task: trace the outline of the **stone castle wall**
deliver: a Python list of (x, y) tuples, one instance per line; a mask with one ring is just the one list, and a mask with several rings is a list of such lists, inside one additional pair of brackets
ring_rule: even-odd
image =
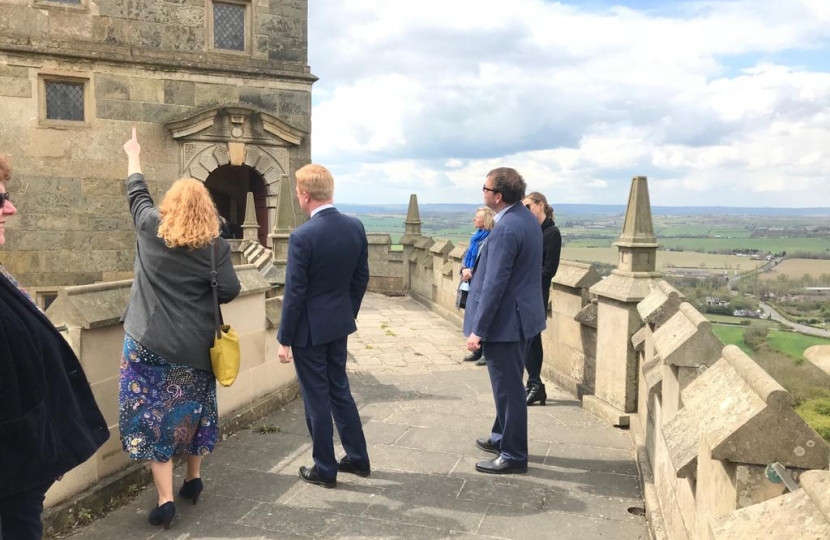
[[(315, 79), (307, 70), (307, 1), (248, 2), (248, 49), (243, 52), (222, 51), (210, 48), (210, 1), (79, 0), (79, 5), (41, 1), (0, 0), (0, 114), (4, 123), (0, 135), (0, 151), (10, 155), (14, 172), (9, 189), (21, 215), (10, 221), (2, 262), (26, 285), (38, 289), (130, 278), (134, 256), (134, 235), (125, 197), (126, 160), (121, 147), (135, 125), (142, 145), (142, 165), (153, 195), (158, 201), (171, 183), (185, 173), (188, 160), (210, 144), (218, 144), (214, 156), (201, 157), (208, 167), (227, 163), (230, 130), (174, 136), (165, 124), (197, 116), (205, 110), (241, 107), (253, 112), (247, 122), (258, 122), (258, 111), (264, 111), (305, 135), (299, 142), (263, 138), (261, 126), (246, 127), (242, 140), (249, 145), (238, 159), (262, 173), (285, 178), (310, 160), (311, 85)], [(85, 121), (58, 121), (45, 119), (45, 83), (55, 80), (69, 80), (85, 84)], [(249, 150), (255, 143), (263, 146), (272, 156)], [(274, 179), (267, 179), (270, 197), (277, 191)]]

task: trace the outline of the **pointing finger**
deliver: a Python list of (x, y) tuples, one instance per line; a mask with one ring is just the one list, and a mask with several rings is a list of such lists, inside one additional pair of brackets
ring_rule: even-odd
[(136, 129), (134, 126), (132, 129), (132, 139), (135, 140), (137, 139)]

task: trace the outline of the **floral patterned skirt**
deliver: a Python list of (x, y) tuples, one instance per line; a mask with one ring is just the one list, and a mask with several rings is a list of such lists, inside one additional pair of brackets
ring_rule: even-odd
[(212, 452), (218, 437), (218, 414), (215, 377), (212, 373), (181, 364), (172, 363), (146, 348), (126, 334), (120, 366), (119, 423), (122, 446), (132, 459), (165, 462), (175, 455), (204, 455)]

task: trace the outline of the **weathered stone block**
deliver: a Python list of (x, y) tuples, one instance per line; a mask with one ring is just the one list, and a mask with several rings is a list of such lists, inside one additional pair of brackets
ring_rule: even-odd
[(25, 66), (19, 66), (3, 64), (0, 64), (0, 77), (13, 78), (23, 78), (28, 79), (29, 68)]
[(164, 80), (164, 102), (168, 104), (191, 106), (195, 105), (195, 83), (186, 81)]
[(72, 41), (75, 40), (88, 41), (93, 38), (93, 18), (87, 12), (80, 12), (60, 10), (48, 10), (49, 22), (49, 36), (51, 39)]
[(205, 40), (205, 33), (202, 27), (197, 28), (186, 26), (164, 25), (163, 30), (161, 44), (161, 48), (165, 50), (180, 51), (200, 51), (204, 48)]
[(49, 18), (47, 13), (43, 10), (37, 10), (33, 9), (27, 4), (16, 4), (4, 3), (0, 5), (0, 35), (15, 36), (25, 36), (33, 38), (43, 38), (48, 35), (49, 25)]
[(100, 99), (96, 101), (96, 116), (100, 119), (108, 119), (130, 121), (143, 121), (144, 114), (141, 103), (103, 99)]
[(142, 117), (145, 122), (162, 123), (168, 122), (186, 113), (191, 108), (183, 106), (158, 103), (142, 103)]
[(130, 78), (130, 101), (157, 103), (162, 101), (163, 92), (161, 80), (142, 78)]
[(32, 87), (32, 83), (29, 79), (0, 76), (0, 96), (18, 98), (31, 98), (33, 94)]
[(179, 4), (167, 4), (166, 9), (167, 17), (166, 22), (172, 25), (177, 25), (183, 27), (189, 27), (198, 28), (204, 35), (205, 21), (205, 4), (201, 3), (193, 5)]
[(236, 103), (239, 99), (237, 86), (229, 85), (200, 83), (195, 83), (195, 102), (197, 106), (214, 105), (227, 105)]
[(130, 100), (130, 78), (106, 74), (96, 74), (94, 78), (95, 84), (95, 95), (98, 100), (104, 99), (107, 100)]

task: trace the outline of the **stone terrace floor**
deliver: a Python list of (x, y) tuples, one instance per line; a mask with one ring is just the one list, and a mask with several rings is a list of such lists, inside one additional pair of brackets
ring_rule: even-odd
[[(579, 401), (548, 384), (548, 405), (529, 408), (530, 466), (528, 474), (503, 476), (475, 473), (475, 462), (493, 457), (475, 448), (475, 438), (488, 434), (495, 412), (486, 368), (462, 362), (464, 338), (459, 330), (410, 299), (369, 295), (359, 317), (359, 331), (350, 340), (350, 380), (364, 423), (373, 469), (369, 479), (341, 473), (336, 489), (329, 490), (300, 481), (297, 471), (300, 465), (312, 465), (310, 446), (300, 399), (218, 445), (214, 454), (205, 460), (202, 473), (206, 488), (197, 507), (177, 499), (177, 516), (168, 532), (147, 523), (148, 510), (155, 504), (155, 489), (148, 488), (129, 504), (71, 535), (72, 540), (221, 539), (377, 539), (460, 540), (489, 539), (533, 540), (648, 539), (645, 518), (632, 515), (627, 509), (643, 506), (629, 433), (606, 426), (580, 408)], [(256, 427), (279, 426), (279, 433), (258, 433)], [(182, 484), (183, 468), (176, 468), (175, 490)]]

